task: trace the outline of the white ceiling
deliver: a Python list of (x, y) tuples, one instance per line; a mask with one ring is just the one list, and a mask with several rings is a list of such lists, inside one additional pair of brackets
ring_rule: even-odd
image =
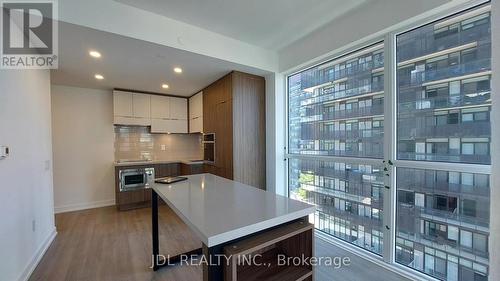
[[(76, 25), (59, 22), (59, 69), (51, 71), (51, 80), (54, 84), (103, 89), (120, 88), (169, 94), (183, 96), (190, 96), (232, 70), (237, 70), (263, 76), (269, 72), (173, 48)], [(89, 50), (98, 50), (103, 56), (99, 59), (95, 59), (89, 56)], [(183, 69), (183, 74), (174, 73), (173, 68), (178, 66)], [(105, 80), (97, 80), (93, 77), (97, 73), (102, 74)], [(161, 88), (162, 83), (167, 83), (170, 87), (166, 91)]]
[(274, 50), (278, 50), (303, 37), (314, 30), (366, 2), (371, 0), (236, 0), (146, 0), (139, 1), (135, 0), (115, 0), (115, 1), (158, 14), (189, 24), (196, 26), (261, 47)]

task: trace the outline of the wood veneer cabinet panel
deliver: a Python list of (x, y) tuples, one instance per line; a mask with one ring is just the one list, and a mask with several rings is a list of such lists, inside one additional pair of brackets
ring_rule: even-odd
[(265, 189), (265, 78), (258, 76), (234, 71), (216, 81), (203, 90), (203, 124), (205, 133), (215, 133), (215, 168), (210, 168), (211, 173), (260, 188)]
[(203, 119), (203, 125), (204, 133), (214, 133), (215, 131), (216, 120), (215, 115), (215, 103), (216, 105), (215, 96), (217, 95), (216, 86), (215, 84), (209, 86), (202, 91), (204, 92), (203, 99), (203, 108), (204, 112)]
[(232, 104), (231, 100), (219, 102), (216, 106), (216, 119), (222, 121), (217, 122), (216, 129), (215, 166), (219, 169), (217, 175), (230, 179), (233, 179), (233, 136), (232, 132), (233, 128), (232, 117)]
[(190, 164), (190, 165), (181, 163), (183, 164), (180, 165), (180, 175), (188, 175), (204, 173), (204, 169), (203, 164)]
[[(230, 257), (229, 262), (224, 269), (225, 281), (255, 281), (292, 280), (296, 281), (309, 280), (313, 280), (313, 269), (310, 264), (277, 266), (277, 254), (283, 254), (288, 257), (313, 257), (313, 225), (309, 223), (305, 219), (291, 223), (254, 235), (230, 245), (224, 246), (224, 251), (225, 255)], [(259, 254), (261, 265), (255, 265), (244, 263), (238, 263), (239, 257), (249, 256)], [(263, 264), (270, 265), (265, 267)]]
[(265, 127), (265, 79), (262, 77), (239, 72), (233, 72), (233, 140), (234, 178), (236, 181), (260, 188), (265, 189), (266, 184), (265, 180), (266, 166), (265, 144), (266, 140)]

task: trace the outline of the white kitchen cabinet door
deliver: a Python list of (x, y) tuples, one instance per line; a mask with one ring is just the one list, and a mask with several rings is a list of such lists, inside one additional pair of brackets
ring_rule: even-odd
[(151, 122), (151, 133), (168, 133), (168, 120), (164, 119), (152, 119)]
[(151, 133), (187, 133), (187, 120), (180, 120), (160, 119), (152, 119), (151, 122)]
[(187, 120), (187, 99), (183, 98), (177, 98), (171, 97), (170, 100), (170, 118), (172, 119), (176, 119)]
[(170, 98), (166, 96), (151, 95), (151, 118), (156, 119), (166, 119), (170, 118)]
[(134, 117), (139, 118), (150, 119), (151, 117), (151, 99), (150, 95), (142, 94), (138, 94), (134, 93), (133, 96), (133, 105)]
[(165, 120), (168, 121), (168, 128), (170, 133), (188, 133), (188, 120), (184, 119), (184, 120), (179, 119), (181, 120)]
[(202, 133), (203, 131), (203, 118), (201, 117), (196, 117), (189, 120), (189, 132), (192, 133)]
[(113, 94), (113, 102), (114, 116), (128, 117), (132, 117), (134, 116), (133, 107), (133, 94), (131, 93), (119, 91), (114, 91)]
[(203, 115), (203, 92), (200, 92), (190, 98), (189, 101), (189, 119), (193, 119), (197, 117), (202, 117)]

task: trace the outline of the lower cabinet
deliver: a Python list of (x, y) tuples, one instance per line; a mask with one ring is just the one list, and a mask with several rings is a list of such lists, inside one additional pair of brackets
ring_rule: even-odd
[(190, 175), (204, 173), (203, 164), (186, 164), (182, 163), (180, 167), (181, 167), (181, 171), (180, 174), (183, 175)]
[(218, 175), (218, 170), (216, 166), (211, 164), (203, 164), (203, 171), (204, 173), (208, 173), (216, 175)]
[(212, 174), (229, 179), (233, 179), (233, 173), (231, 168), (223, 167), (219, 167), (212, 164), (204, 164), (203, 167), (203, 172)]
[(140, 208), (149, 206), (148, 202), (146, 200), (146, 192), (145, 188), (140, 190), (118, 192), (116, 195), (117, 207), (120, 211), (125, 210)]

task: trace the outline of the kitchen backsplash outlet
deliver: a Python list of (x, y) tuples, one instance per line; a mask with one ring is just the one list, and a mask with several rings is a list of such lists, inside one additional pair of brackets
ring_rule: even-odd
[(136, 160), (140, 159), (163, 160), (198, 159), (203, 159), (203, 152), (201, 142), (201, 134), (151, 134), (149, 127), (133, 126), (115, 126), (115, 141), (114, 145), (115, 153), (115, 160)]

